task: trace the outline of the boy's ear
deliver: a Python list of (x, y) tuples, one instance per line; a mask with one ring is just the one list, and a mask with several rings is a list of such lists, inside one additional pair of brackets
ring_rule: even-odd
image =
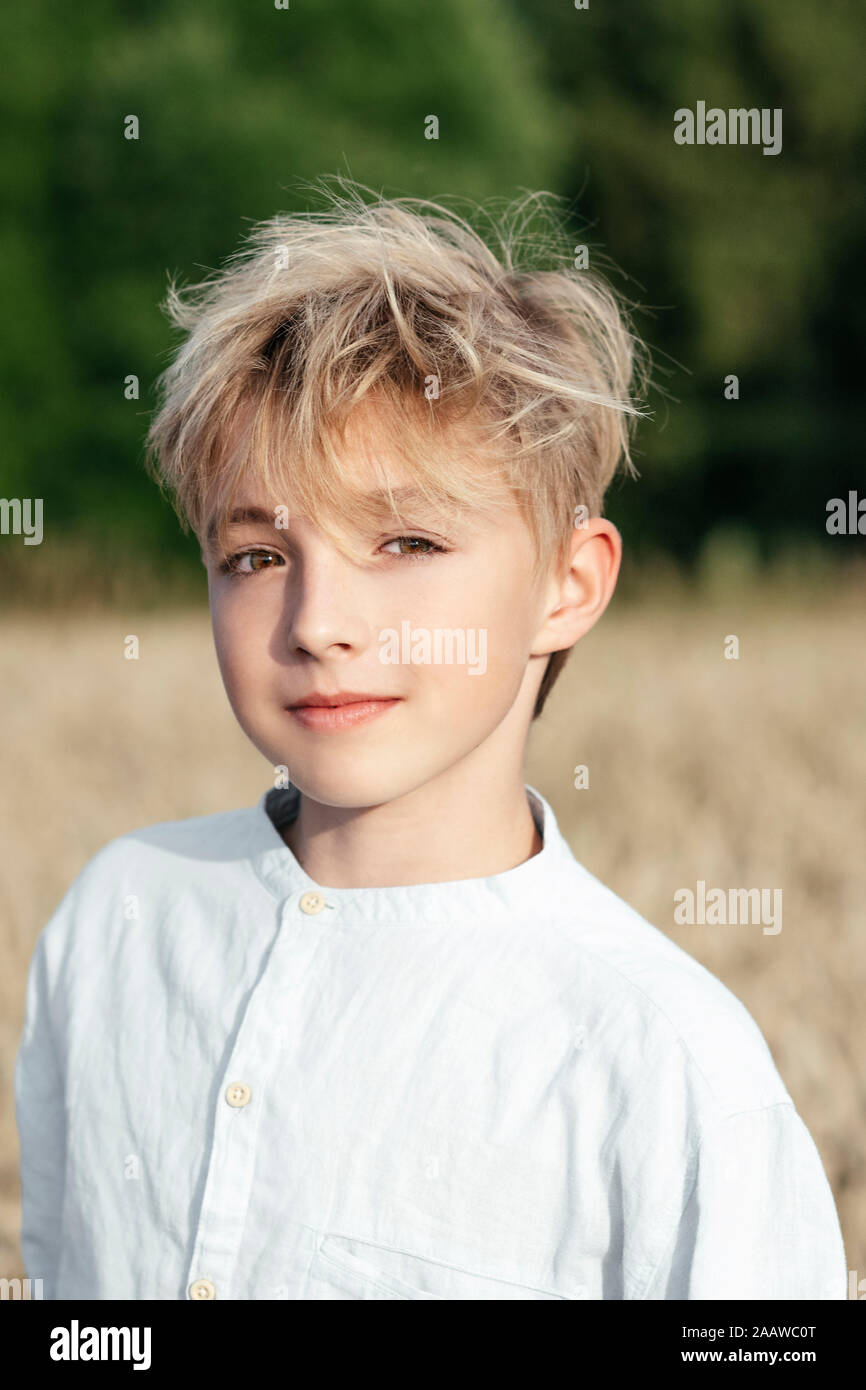
[(569, 555), (557, 575), (552, 576), (548, 590), (547, 610), (533, 646), (533, 655), (539, 655), (571, 647), (592, 627), (605, 611), (616, 586), (622, 555), (622, 540), (617, 528), (605, 518), (595, 517), (574, 528)]

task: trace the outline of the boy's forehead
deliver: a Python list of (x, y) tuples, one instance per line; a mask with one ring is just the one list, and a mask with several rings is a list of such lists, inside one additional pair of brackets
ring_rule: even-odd
[[(410, 485), (411, 477), (400, 457), (399, 437), (395, 432), (395, 423), (366, 398), (354, 407), (347, 418), (341, 435), (334, 429), (330, 435), (331, 445), (341, 464), (348, 489), (366, 493), (386, 481), (394, 487)], [(255, 460), (250, 457), (252, 430), (255, 420), (255, 409), (246, 401), (236, 413), (226, 433), (224, 444), (224, 456), (234, 464), (247, 463), (251, 486), (255, 486)], [(412, 427), (407, 409), (406, 427)], [(291, 473), (291, 461), (288, 460), (287, 479)]]
[[(418, 516), (428, 512), (439, 517), (448, 507), (448, 502), (438, 502), (422, 492), (415, 484), (392, 483), (390, 488), (375, 486), (358, 490), (359, 494), (380, 511), (384, 518), (392, 512), (391, 499), (402, 510), (409, 511)], [(254, 482), (249, 482), (236, 498), (226, 519), (228, 525), (275, 524), (275, 511), (263, 488), (256, 488)], [(290, 516), (303, 519), (303, 512), (293, 505), (291, 497), (287, 496), (284, 504)], [(212, 524), (211, 534), (216, 530)]]
[[(451, 510), (463, 512), (460, 502), (450, 496), (447, 488), (422, 487), (408, 466), (401, 450), (400, 423), (403, 436), (415, 426), (412, 405), (407, 401), (404, 419), (398, 423), (392, 411), (368, 397), (355, 405), (347, 418), (342, 433), (332, 432), (331, 445), (342, 466), (340, 480), (348, 498), (362, 497), (385, 515), (393, 513), (392, 500), (402, 512), (410, 510), (417, 516), (433, 512), (440, 517)], [(243, 481), (226, 521), (231, 525), (263, 519), (255, 514), (264, 512), (273, 523), (274, 499), (257, 470), (250, 449), (254, 412), (246, 405), (237, 413), (225, 438), (225, 456), (236, 465), (243, 465)], [(466, 470), (483, 468), (501, 479), (503, 502), (508, 491), (500, 466), (493, 458), (482, 461), (468, 446), (471, 438), (444, 426), (436, 441), (435, 449), (448, 451), (454, 461), (465, 461)], [(291, 462), (289, 458), (280, 489), (287, 494), (278, 499), (293, 515), (302, 516), (302, 511), (295, 508), (291, 484)]]

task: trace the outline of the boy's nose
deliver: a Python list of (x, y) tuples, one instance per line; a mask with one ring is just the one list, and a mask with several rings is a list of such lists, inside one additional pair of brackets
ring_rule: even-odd
[(319, 569), (308, 568), (299, 579), (297, 590), (288, 597), (286, 633), (290, 647), (318, 657), (328, 654), (335, 648), (359, 651), (364, 649), (370, 642), (370, 626), (361, 610), (358, 581), (336, 574), (333, 568), (325, 566)]

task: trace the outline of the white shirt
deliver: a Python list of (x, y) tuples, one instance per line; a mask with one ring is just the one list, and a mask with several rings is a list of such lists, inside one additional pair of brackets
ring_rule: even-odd
[(846, 1262), (835, 1205), (818, 1152), (749, 1013), (717, 979), (576, 862), (544, 797), (526, 787), (544, 849), (521, 865), (489, 878), (385, 888), (322, 888), (307, 876), (277, 830), (297, 809), (297, 789), (270, 792), (253, 808), (157, 825), (114, 839), (87, 864), (40, 935), (29, 971), (26, 1021), (16, 1064), (15, 1093), (22, 1156), (23, 1252), (28, 1276), (43, 1279), (43, 1297), (65, 1299), (845, 1299)]

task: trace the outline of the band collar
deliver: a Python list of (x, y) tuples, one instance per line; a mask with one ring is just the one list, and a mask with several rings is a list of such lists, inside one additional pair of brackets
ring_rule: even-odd
[(354, 920), (407, 925), (423, 922), (444, 922), (481, 916), (490, 921), (527, 913), (543, 914), (557, 893), (558, 872), (566, 861), (576, 862), (561, 834), (552, 809), (540, 792), (527, 784), (525, 788), (533, 818), (544, 842), (541, 850), (524, 862), (495, 876), (385, 887), (335, 888), (318, 884), (305, 872), (279, 831), (296, 817), (300, 801), (300, 790), (291, 784), (287, 787), (265, 791), (254, 810), (249, 858), (254, 872), (277, 899), (315, 894), (325, 901), (323, 906), (349, 923)]

